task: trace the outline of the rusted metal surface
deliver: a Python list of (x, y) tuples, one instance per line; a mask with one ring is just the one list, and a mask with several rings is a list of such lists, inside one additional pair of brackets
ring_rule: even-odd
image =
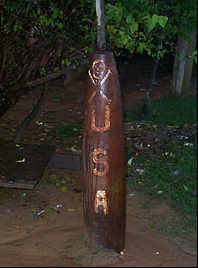
[(118, 252), (122, 251), (125, 246), (126, 205), (126, 193), (125, 171), (126, 167), (125, 154), (125, 144), (123, 126), (123, 118), (122, 105), (118, 75), (114, 56), (112, 52), (105, 52), (103, 53), (92, 53), (90, 60), (90, 67), (88, 74), (84, 97), (85, 101), (85, 108), (83, 132), (83, 167), (84, 191), (83, 202), (84, 218), (86, 233), (91, 242), (99, 244), (107, 248), (111, 248)]

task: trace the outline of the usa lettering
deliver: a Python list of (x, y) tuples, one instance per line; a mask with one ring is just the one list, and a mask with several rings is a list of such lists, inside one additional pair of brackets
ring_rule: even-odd
[[(96, 89), (92, 94), (89, 100), (90, 105), (91, 109), (91, 120), (90, 125), (93, 132), (99, 133), (103, 133), (107, 131), (110, 131), (111, 127), (110, 116), (111, 118), (111, 100), (107, 98), (103, 91)], [(105, 178), (109, 171), (108, 154), (107, 149), (98, 147), (93, 150), (92, 154), (92, 162), (94, 163), (94, 167), (92, 171), (93, 175), (97, 182), (97, 185), (100, 184), (100, 179)], [(106, 81), (111, 73), (111, 70), (106, 68), (106, 65), (103, 60), (95, 60), (93, 63), (91, 68), (88, 72), (90, 78), (92, 82), (94, 87), (102, 86)], [(108, 204), (108, 199), (107, 194), (104, 188), (105, 188), (103, 183), (103, 188), (96, 191), (94, 199), (94, 213), (102, 213), (106, 215), (109, 213)], [(103, 118), (99, 115), (97, 115), (96, 108), (94, 104), (94, 100), (96, 96), (100, 98), (105, 104), (104, 109), (104, 114)], [(97, 125), (97, 119), (100, 119), (101, 125)], [(97, 118), (97, 116), (100, 116), (100, 118)]]

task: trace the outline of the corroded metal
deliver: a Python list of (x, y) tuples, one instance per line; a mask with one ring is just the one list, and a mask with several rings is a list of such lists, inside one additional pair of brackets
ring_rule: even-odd
[(114, 56), (112, 52), (106, 52), (102, 53), (95, 53), (90, 56), (90, 67), (88, 73), (84, 97), (85, 101), (83, 135), (83, 185), (84, 183), (83, 201), (84, 221), (87, 234), (92, 243), (96, 243), (108, 248), (111, 248), (118, 252), (122, 251), (125, 246), (126, 205), (126, 201), (125, 165), (125, 146), (123, 126), (123, 120), (122, 103), (118, 75)]

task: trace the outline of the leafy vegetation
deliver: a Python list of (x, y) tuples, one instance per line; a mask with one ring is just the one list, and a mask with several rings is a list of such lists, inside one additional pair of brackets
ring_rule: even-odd
[[(119, 53), (124, 49), (132, 53), (136, 52), (141, 54), (145, 51), (149, 55), (156, 56), (156, 47), (157, 41), (159, 37), (163, 39), (164, 37), (161, 30), (165, 28), (168, 20), (168, 17), (164, 15), (161, 9), (158, 4), (150, 0), (142, 1), (138, 1), (130, 0), (128, 1), (120, 1), (116, 3), (106, 5), (107, 13), (107, 27), (108, 39), (111, 45), (117, 49), (116, 52)], [(162, 45), (157, 52), (161, 58), (164, 55), (165, 51)]]
[[(81, 68), (87, 64), (86, 58), (89, 53), (95, 49), (97, 36), (96, 28), (95, 1), (90, 0), (46, 1), (42, 0), (38, 1), (31, 0), (27, 1), (23, 0), (16, 1), (8, 0), (2, 0), (0, 4), (1, 19), (0, 26), (0, 113), (1, 117), (10, 107), (14, 105), (23, 94), (31, 90), (35, 90), (38, 85), (43, 85), (56, 78), (67, 74), (68, 70), (71, 66)], [(139, 54), (146, 53), (151, 56), (161, 58), (168, 54), (174, 55), (176, 48), (176, 39), (180, 29), (181, 20), (184, 24), (182, 28), (184, 35), (196, 25), (196, 1), (179, 1), (171, 0), (167, 1), (163, 0), (159, 1), (147, 0), (120, 0), (118, 1), (110, 0), (105, 4), (106, 18), (106, 26), (108, 46), (118, 55), (126, 52), (132, 55), (135, 53)], [(192, 57), (196, 58), (196, 51), (194, 51)]]
[[(133, 110), (127, 112), (125, 118), (130, 129), (127, 135), (128, 167), (128, 185), (129, 189), (134, 189), (147, 194), (154, 200), (156, 199), (163, 203), (164, 201), (171, 205), (179, 215), (178, 218), (175, 216), (172, 223), (165, 227), (169, 230), (169, 234), (175, 235), (180, 234), (191, 234), (196, 230), (197, 222), (197, 152), (196, 111), (196, 97), (191, 97), (187, 98), (181, 97), (174, 97), (170, 96), (153, 102), (151, 112), (148, 116), (142, 116), (139, 107), (133, 114)], [(139, 119), (138, 128), (128, 122)], [(145, 140), (140, 139), (143, 135)], [(136, 145), (134, 151), (134, 144)]]

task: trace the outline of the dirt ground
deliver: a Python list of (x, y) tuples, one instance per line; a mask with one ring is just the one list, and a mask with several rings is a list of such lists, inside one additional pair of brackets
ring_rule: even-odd
[[(197, 267), (197, 239), (196, 234), (188, 237), (184, 236), (171, 238), (159, 232), (157, 228), (152, 225), (152, 220), (156, 218), (158, 227), (163, 223), (164, 215), (169, 219), (174, 216), (174, 212), (168, 204), (153, 202), (151, 206), (151, 200), (140, 192), (127, 190), (126, 246), (122, 254), (99, 247), (93, 248), (86, 242), (83, 218), (82, 200), (83, 196), (82, 187), (82, 172), (60, 169), (53, 169), (46, 167), (44, 174), (33, 190), (5, 188), (0, 188), (0, 267)], [(63, 142), (58, 141), (55, 137), (55, 130), (61, 123), (82, 122), (83, 118), (83, 100), (82, 91), (84, 84), (84, 76), (79, 76), (64, 88), (63, 84), (50, 85), (49, 93), (46, 100), (38, 114), (28, 128), (23, 138), (23, 142), (30, 143), (56, 145), (56, 152), (65, 152), (74, 148), (75, 143), (69, 147)], [(31, 110), (36, 98), (36, 92), (22, 97), (19, 101), (10, 111), (6, 113), (0, 121), (0, 128), (1, 138), (8, 139), (13, 139), (16, 134), (17, 128), (22, 120)], [(124, 89), (123, 98), (124, 107), (130, 107), (145, 98), (145, 80), (141, 79), (134, 81)], [(170, 92), (170, 76), (166, 75), (158, 79), (153, 97), (157, 99)]]

